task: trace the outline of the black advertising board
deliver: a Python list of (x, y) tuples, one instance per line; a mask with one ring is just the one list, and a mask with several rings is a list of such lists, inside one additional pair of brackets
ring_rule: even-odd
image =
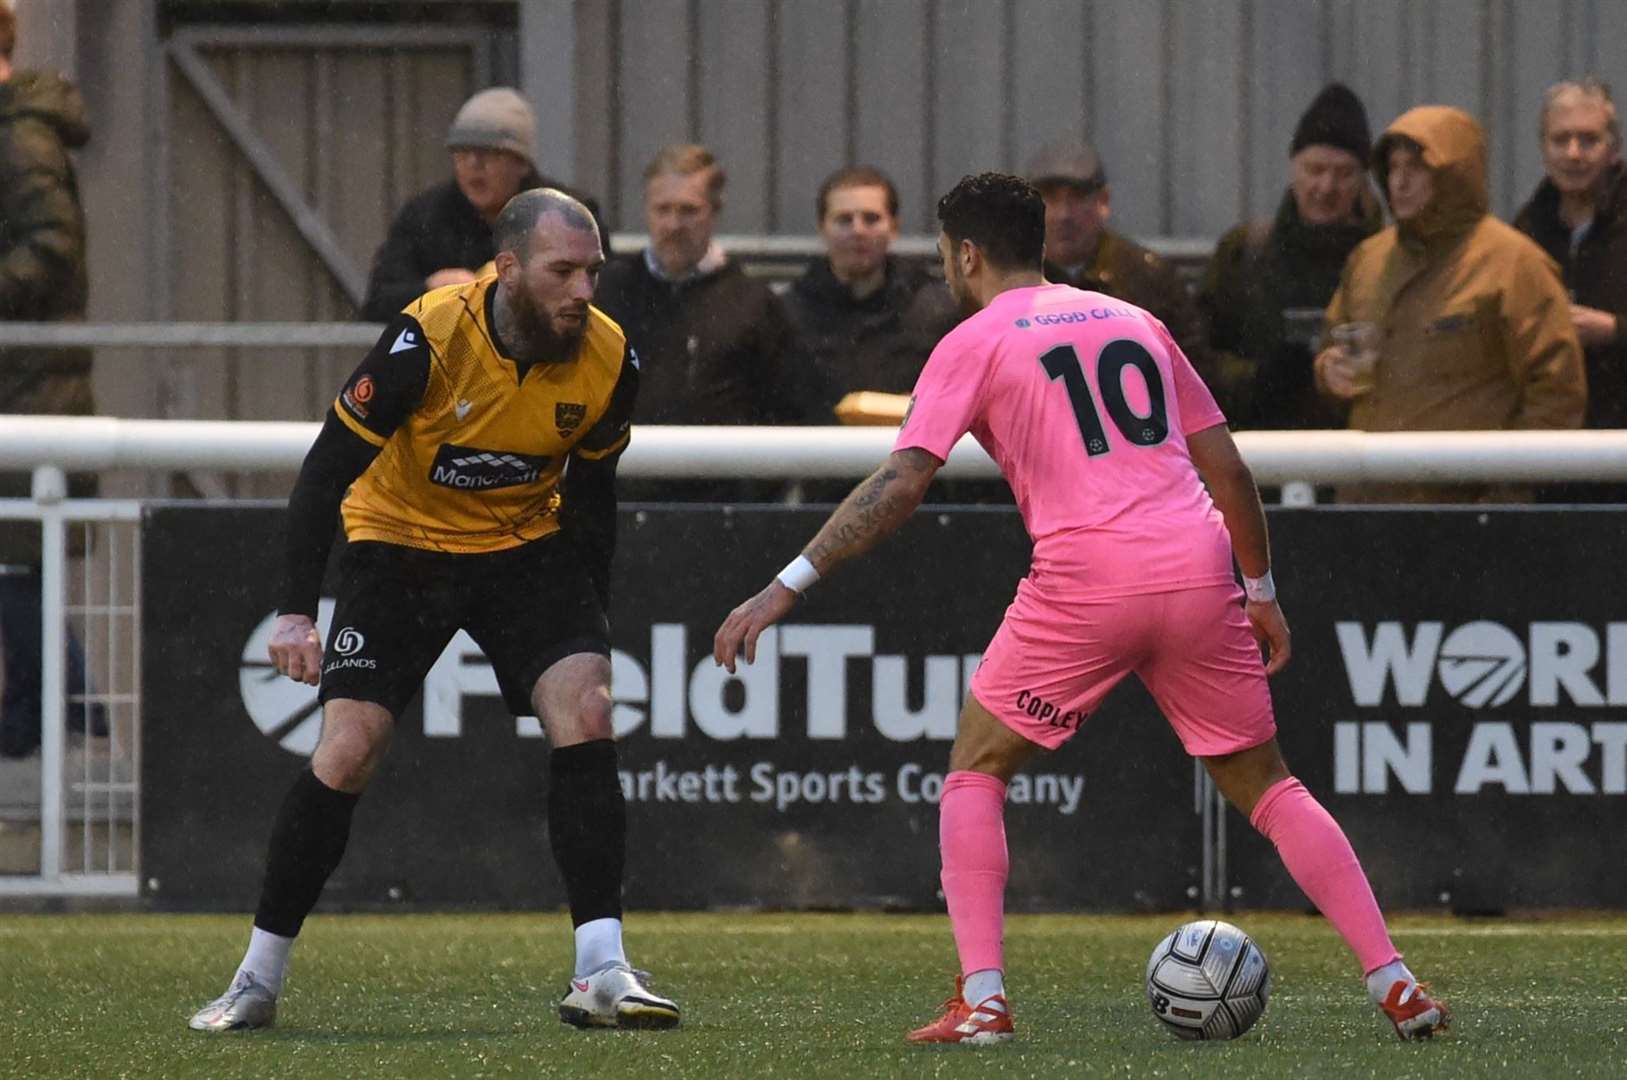
[[(1627, 511), (1528, 509), (1387, 510), (1320, 508), (1272, 512), (1276, 573), (1294, 635), (1295, 661), (1272, 685), (1288, 763), (1344, 825), (1387, 907), (1627, 906), (1622, 840), (1627, 768), (1627, 616), (1619, 566), (1627, 549)], [(899, 536), (825, 584), (765, 643), (758, 666), (731, 680), (710, 663), (711, 636), (721, 618), (795, 553), (824, 517), (813, 509), (652, 507), (624, 511), (614, 613), (616, 722), (631, 826), (626, 898), (632, 907), (937, 907), (936, 798), (964, 685), (1027, 562), (1027, 542), (1011, 509), (924, 509)], [(148, 897), (166, 907), (251, 907), (275, 805), (317, 738), (314, 692), (271, 673), (264, 650), (281, 569), (280, 507), (154, 506), (145, 519), (142, 875)], [(324, 901), (332, 906), (527, 907), (562, 903), (543, 818), (548, 753), (536, 722), (503, 713), (489, 666), (463, 637), (437, 663), (357, 814), (351, 845)], [(1126, 910), (1190, 906), (1204, 858), (1190, 765), (1138, 684), (1129, 679), (1061, 752), (1042, 758), (1012, 790), (1007, 822), (1013, 908)], [(1304, 907), (1269, 845), (1232, 814), (1225, 863), (1237, 907)]]
[[(623, 787), (629, 797), (628, 905), (635, 907), (937, 907), (937, 798), (966, 681), (1027, 565), (1028, 541), (1011, 509), (924, 509), (896, 538), (818, 589), (788, 622), (764, 637), (757, 665), (730, 679), (710, 661), (712, 632), (734, 604), (757, 590), (818, 529), (824, 510), (652, 507), (624, 510), (615, 590), (613, 670)], [(272, 815), (319, 733), (313, 690), (274, 675), (264, 657), (284, 551), (279, 506), (151, 506), (143, 524), (144, 679), (142, 876), (145, 894), (159, 906), (244, 909), (255, 902)], [(536, 721), (504, 714), (489, 666), (462, 636), (442, 656), (419, 699), (399, 721), (389, 757), (358, 808), (349, 849), (323, 900), (328, 906), (534, 907), (564, 902), (548, 853), (544, 815), (548, 752)], [(1139, 687), (1126, 685), (1065, 749), (1036, 763), (1008, 793), (1013, 908), (1169, 909), (1191, 903), (1202, 857), (1190, 765)]]
[[(1290, 765), (1345, 827), (1384, 905), (1490, 911), (1518, 907), (1627, 907), (1627, 569), (1627, 509), (1474, 508), (1402, 511), (1323, 508), (1273, 513), (1272, 532), (1279, 587), (1294, 633), (1294, 663), (1273, 683), (1280, 741)], [(1228, 875), (1238, 907), (1305, 906), (1268, 844), (1234, 814), (1228, 830)]]

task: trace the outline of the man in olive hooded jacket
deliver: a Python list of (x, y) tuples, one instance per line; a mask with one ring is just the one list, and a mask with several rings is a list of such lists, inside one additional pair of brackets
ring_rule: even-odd
[[(1332, 399), (1349, 404), (1349, 428), (1373, 431), (1397, 431), (1576, 428), (1581, 423), (1586, 396), (1581, 349), (1570, 321), (1568, 298), (1555, 263), (1527, 237), (1488, 214), (1485, 136), (1471, 116), (1454, 108), (1425, 105), (1402, 114), (1379, 139), (1373, 154), (1375, 174), (1397, 222), (1356, 247), (1325, 315), (1328, 326), (1364, 321), (1377, 327), (1377, 365), (1368, 378), (1357, 373), (1346, 354), (1330, 346), (1314, 361), (1317, 386)], [(1507, 485), (1342, 485), (1337, 493), (1341, 502), (1440, 503), (1519, 501), (1531, 497), (1528, 489)]]
[[(12, 71), (11, 58), (16, 38), (16, 19), (9, 5), (0, 5), (0, 322), (80, 321), (84, 318), (87, 295), (85, 229), (75, 172), (68, 151), (85, 145), (89, 135), (85, 106), (77, 88), (56, 72), (34, 70)], [(0, 522), (0, 751), (0, 757), (24, 757), (40, 744), (41, 690), (40, 531), (32, 522)], [(93, 410), (89, 348), (0, 347), (0, 414), (91, 414)], [(85, 692), (83, 652), (71, 637), (66, 657), (69, 694)], [(0, 497), (27, 497), (32, 483), (28, 472), (0, 472)], [(69, 494), (80, 497), (96, 494), (94, 475), (71, 475)], [(103, 733), (101, 706), (93, 707), (92, 732)]]

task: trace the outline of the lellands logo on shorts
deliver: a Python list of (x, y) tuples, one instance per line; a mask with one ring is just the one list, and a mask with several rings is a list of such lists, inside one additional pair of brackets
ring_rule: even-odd
[(537, 481), (550, 464), (550, 457), (468, 447), (448, 443), (441, 446), (431, 467), (430, 478), (432, 483), (461, 490), (484, 490), (529, 484)]
[(347, 626), (340, 629), (334, 634), (331, 644), (331, 648), (338, 658), (327, 664), (322, 671), (326, 674), (345, 669), (375, 670), (377, 666), (376, 659), (359, 656), (365, 646), (365, 636), (355, 628)]

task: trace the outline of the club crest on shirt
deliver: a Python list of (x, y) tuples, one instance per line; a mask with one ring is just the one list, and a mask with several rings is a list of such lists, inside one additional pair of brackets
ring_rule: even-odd
[(555, 419), (556, 427), (561, 437), (568, 437), (581, 425), (586, 416), (587, 408), (585, 404), (562, 402), (558, 402), (555, 408)]

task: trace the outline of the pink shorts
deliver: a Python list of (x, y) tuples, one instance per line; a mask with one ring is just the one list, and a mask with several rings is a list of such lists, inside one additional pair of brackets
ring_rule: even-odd
[(1028, 578), (1024, 578), (969, 687), (974, 698), (1018, 735), (1051, 750), (1073, 735), (1115, 685), (1132, 672), (1139, 676), (1192, 756), (1224, 755), (1259, 745), (1275, 735), (1274, 715), (1261, 653), (1241, 606), (1241, 591), (1233, 583), (1107, 599), (1062, 601), (1047, 596)]

